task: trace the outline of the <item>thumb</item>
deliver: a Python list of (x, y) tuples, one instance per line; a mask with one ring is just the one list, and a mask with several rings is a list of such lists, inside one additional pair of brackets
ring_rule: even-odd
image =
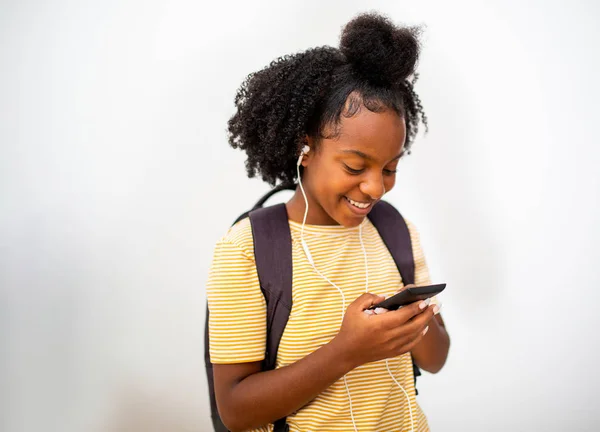
[(385, 296), (378, 295), (370, 293), (365, 293), (358, 297), (348, 308), (355, 308), (361, 311), (363, 311), (374, 305), (379, 303), (385, 300)]

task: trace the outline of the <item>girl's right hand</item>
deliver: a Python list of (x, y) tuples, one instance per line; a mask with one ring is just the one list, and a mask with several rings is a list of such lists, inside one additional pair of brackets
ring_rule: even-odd
[(412, 350), (414, 346), (418, 344), (428, 329), (427, 324), (434, 315), (434, 306), (428, 306), (426, 301), (419, 301), (403, 307), (395, 311), (389, 311), (383, 314), (368, 314), (363, 311), (384, 300), (383, 296), (367, 293), (362, 295), (349, 305), (346, 311), (340, 331), (332, 341), (343, 356), (354, 368), (363, 364), (389, 358), (396, 357)]

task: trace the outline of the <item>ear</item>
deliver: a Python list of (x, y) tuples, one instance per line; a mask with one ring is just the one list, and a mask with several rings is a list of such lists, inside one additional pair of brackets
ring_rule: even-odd
[(303, 145), (308, 145), (310, 148), (309, 152), (304, 154), (301, 165), (306, 168), (310, 163), (313, 158), (313, 156), (315, 153), (315, 140), (307, 135), (303, 141), (302, 145), (301, 143), (301, 148), (305, 146)]

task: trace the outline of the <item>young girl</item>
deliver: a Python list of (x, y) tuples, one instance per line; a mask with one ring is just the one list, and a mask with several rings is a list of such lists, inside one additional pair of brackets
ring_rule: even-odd
[[(217, 244), (208, 282), (210, 354), (214, 369), (215, 390), (220, 416), (230, 431), (270, 431), (275, 421), (286, 416), (289, 431), (428, 431), (427, 420), (416, 401), (412, 362), (433, 374), (443, 368), (450, 342), (435, 301), (415, 303), (395, 311), (372, 313), (368, 308), (384, 299), (376, 294), (390, 294), (404, 288), (401, 277), (389, 252), (367, 215), (374, 204), (393, 188), (398, 160), (409, 151), (420, 122), (427, 123), (412, 83), (420, 49), (415, 29), (398, 27), (378, 14), (363, 14), (348, 23), (341, 34), (340, 48), (322, 47), (278, 59), (247, 78), (235, 98), (237, 113), (229, 120), (230, 144), (247, 152), (247, 170), (250, 177), (259, 175), (271, 185), (298, 183), (295, 194), (286, 205), (292, 238), (293, 278), (293, 307), (279, 346), (276, 370), (261, 372), (261, 361), (265, 358), (266, 308), (256, 271), (251, 224), (248, 218), (236, 223)], [(415, 263), (415, 285), (431, 283), (415, 227), (408, 222)]]

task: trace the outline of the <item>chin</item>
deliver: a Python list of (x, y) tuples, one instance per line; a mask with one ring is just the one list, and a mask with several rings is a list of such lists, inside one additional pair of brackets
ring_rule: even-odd
[(343, 200), (338, 208), (335, 216), (333, 219), (339, 224), (345, 227), (349, 228), (353, 228), (359, 226), (365, 219), (366, 215), (359, 215), (355, 214), (348, 210), (347, 206)]

